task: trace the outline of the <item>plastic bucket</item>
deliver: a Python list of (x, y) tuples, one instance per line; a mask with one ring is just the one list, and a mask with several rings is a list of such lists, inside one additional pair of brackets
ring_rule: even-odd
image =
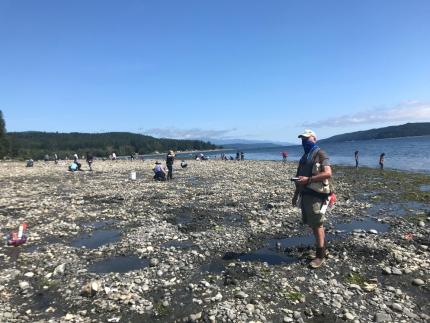
[(134, 171), (130, 173), (130, 179), (132, 180), (136, 180), (136, 172)]

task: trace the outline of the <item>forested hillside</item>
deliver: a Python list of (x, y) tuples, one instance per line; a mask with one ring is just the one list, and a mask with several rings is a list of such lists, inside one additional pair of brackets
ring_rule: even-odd
[(355, 132), (347, 133), (333, 136), (329, 138), (322, 140), (325, 141), (335, 142), (348, 141), (367, 140), (374, 139), (395, 138), (402, 137), (417, 136), (421, 136), (430, 135), (430, 121), (425, 123), (408, 123), (403, 125), (395, 126), (391, 126), (387, 127)]
[(125, 132), (91, 133), (59, 133), (37, 132), (11, 132), (6, 135), (10, 145), (9, 156), (13, 158), (19, 157), (26, 158), (40, 159), (47, 154), (51, 156), (55, 153), (61, 158), (68, 156), (72, 156), (75, 152), (80, 156), (89, 152), (97, 156), (107, 156), (113, 152), (119, 155), (128, 155), (136, 153), (143, 154), (153, 153), (154, 151), (165, 152), (170, 149), (177, 151), (180, 150), (205, 150), (218, 148), (217, 146), (197, 140), (186, 140), (160, 139), (144, 135)]

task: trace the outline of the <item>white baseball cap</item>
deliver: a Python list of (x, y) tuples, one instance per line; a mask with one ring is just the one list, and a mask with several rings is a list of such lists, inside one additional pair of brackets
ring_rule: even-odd
[(298, 136), (298, 138), (303, 138), (301, 137), (308, 138), (312, 136), (314, 136), (316, 139), (316, 135), (315, 132), (309, 129), (306, 129), (303, 133)]

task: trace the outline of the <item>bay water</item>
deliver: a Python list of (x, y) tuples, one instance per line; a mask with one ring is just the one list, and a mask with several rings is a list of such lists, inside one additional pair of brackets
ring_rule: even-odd
[[(419, 137), (410, 137), (343, 142), (323, 142), (317, 144), (329, 154), (331, 164), (346, 165), (355, 166), (354, 151), (359, 150), (359, 166), (379, 168), (379, 157), (381, 153), (385, 153), (385, 160), (384, 167), (393, 169), (416, 172), (430, 173), (430, 136), (421, 136)], [(288, 151), (288, 160), (298, 161), (304, 152), (300, 145), (280, 147), (243, 149), (232, 149), (220, 151), (208, 151), (203, 153), (211, 159), (220, 157), (222, 153), (235, 158), (237, 151), (243, 152), (246, 160), (269, 160), (282, 161), (281, 151)], [(193, 157), (194, 153), (177, 153), (177, 159)]]

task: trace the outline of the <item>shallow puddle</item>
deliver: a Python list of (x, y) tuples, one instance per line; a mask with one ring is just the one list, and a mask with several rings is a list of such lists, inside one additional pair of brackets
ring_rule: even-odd
[(419, 189), (421, 192), (430, 192), (430, 184), (424, 184), (420, 186)]
[(361, 220), (354, 220), (350, 222), (344, 223), (340, 223), (335, 225), (335, 229), (338, 230), (350, 233), (351, 232), (353, 232), (357, 230), (363, 230), (367, 232), (368, 231), (373, 229), (374, 230), (378, 231), (378, 233), (383, 233), (388, 231), (390, 226), (389, 224), (376, 221), (370, 218), (365, 218)]
[(221, 274), (226, 269), (225, 265), (225, 261), (224, 261), (220, 259), (214, 259), (209, 263), (202, 265), (199, 270), (200, 273), (219, 274)]
[(96, 230), (90, 233), (83, 233), (79, 235), (76, 239), (71, 242), (71, 245), (74, 247), (80, 248), (84, 247), (90, 249), (94, 249), (106, 244), (112, 243), (120, 240), (121, 236), (121, 231), (114, 229), (110, 230)]
[(112, 272), (121, 273), (132, 271), (140, 269), (147, 267), (149, 263), (148, 259), (142, 258), (142, 259), (136, 256), (116, 256), (94, 263), (89, 267), (89, 271), (95, 273), (108, 273)]

